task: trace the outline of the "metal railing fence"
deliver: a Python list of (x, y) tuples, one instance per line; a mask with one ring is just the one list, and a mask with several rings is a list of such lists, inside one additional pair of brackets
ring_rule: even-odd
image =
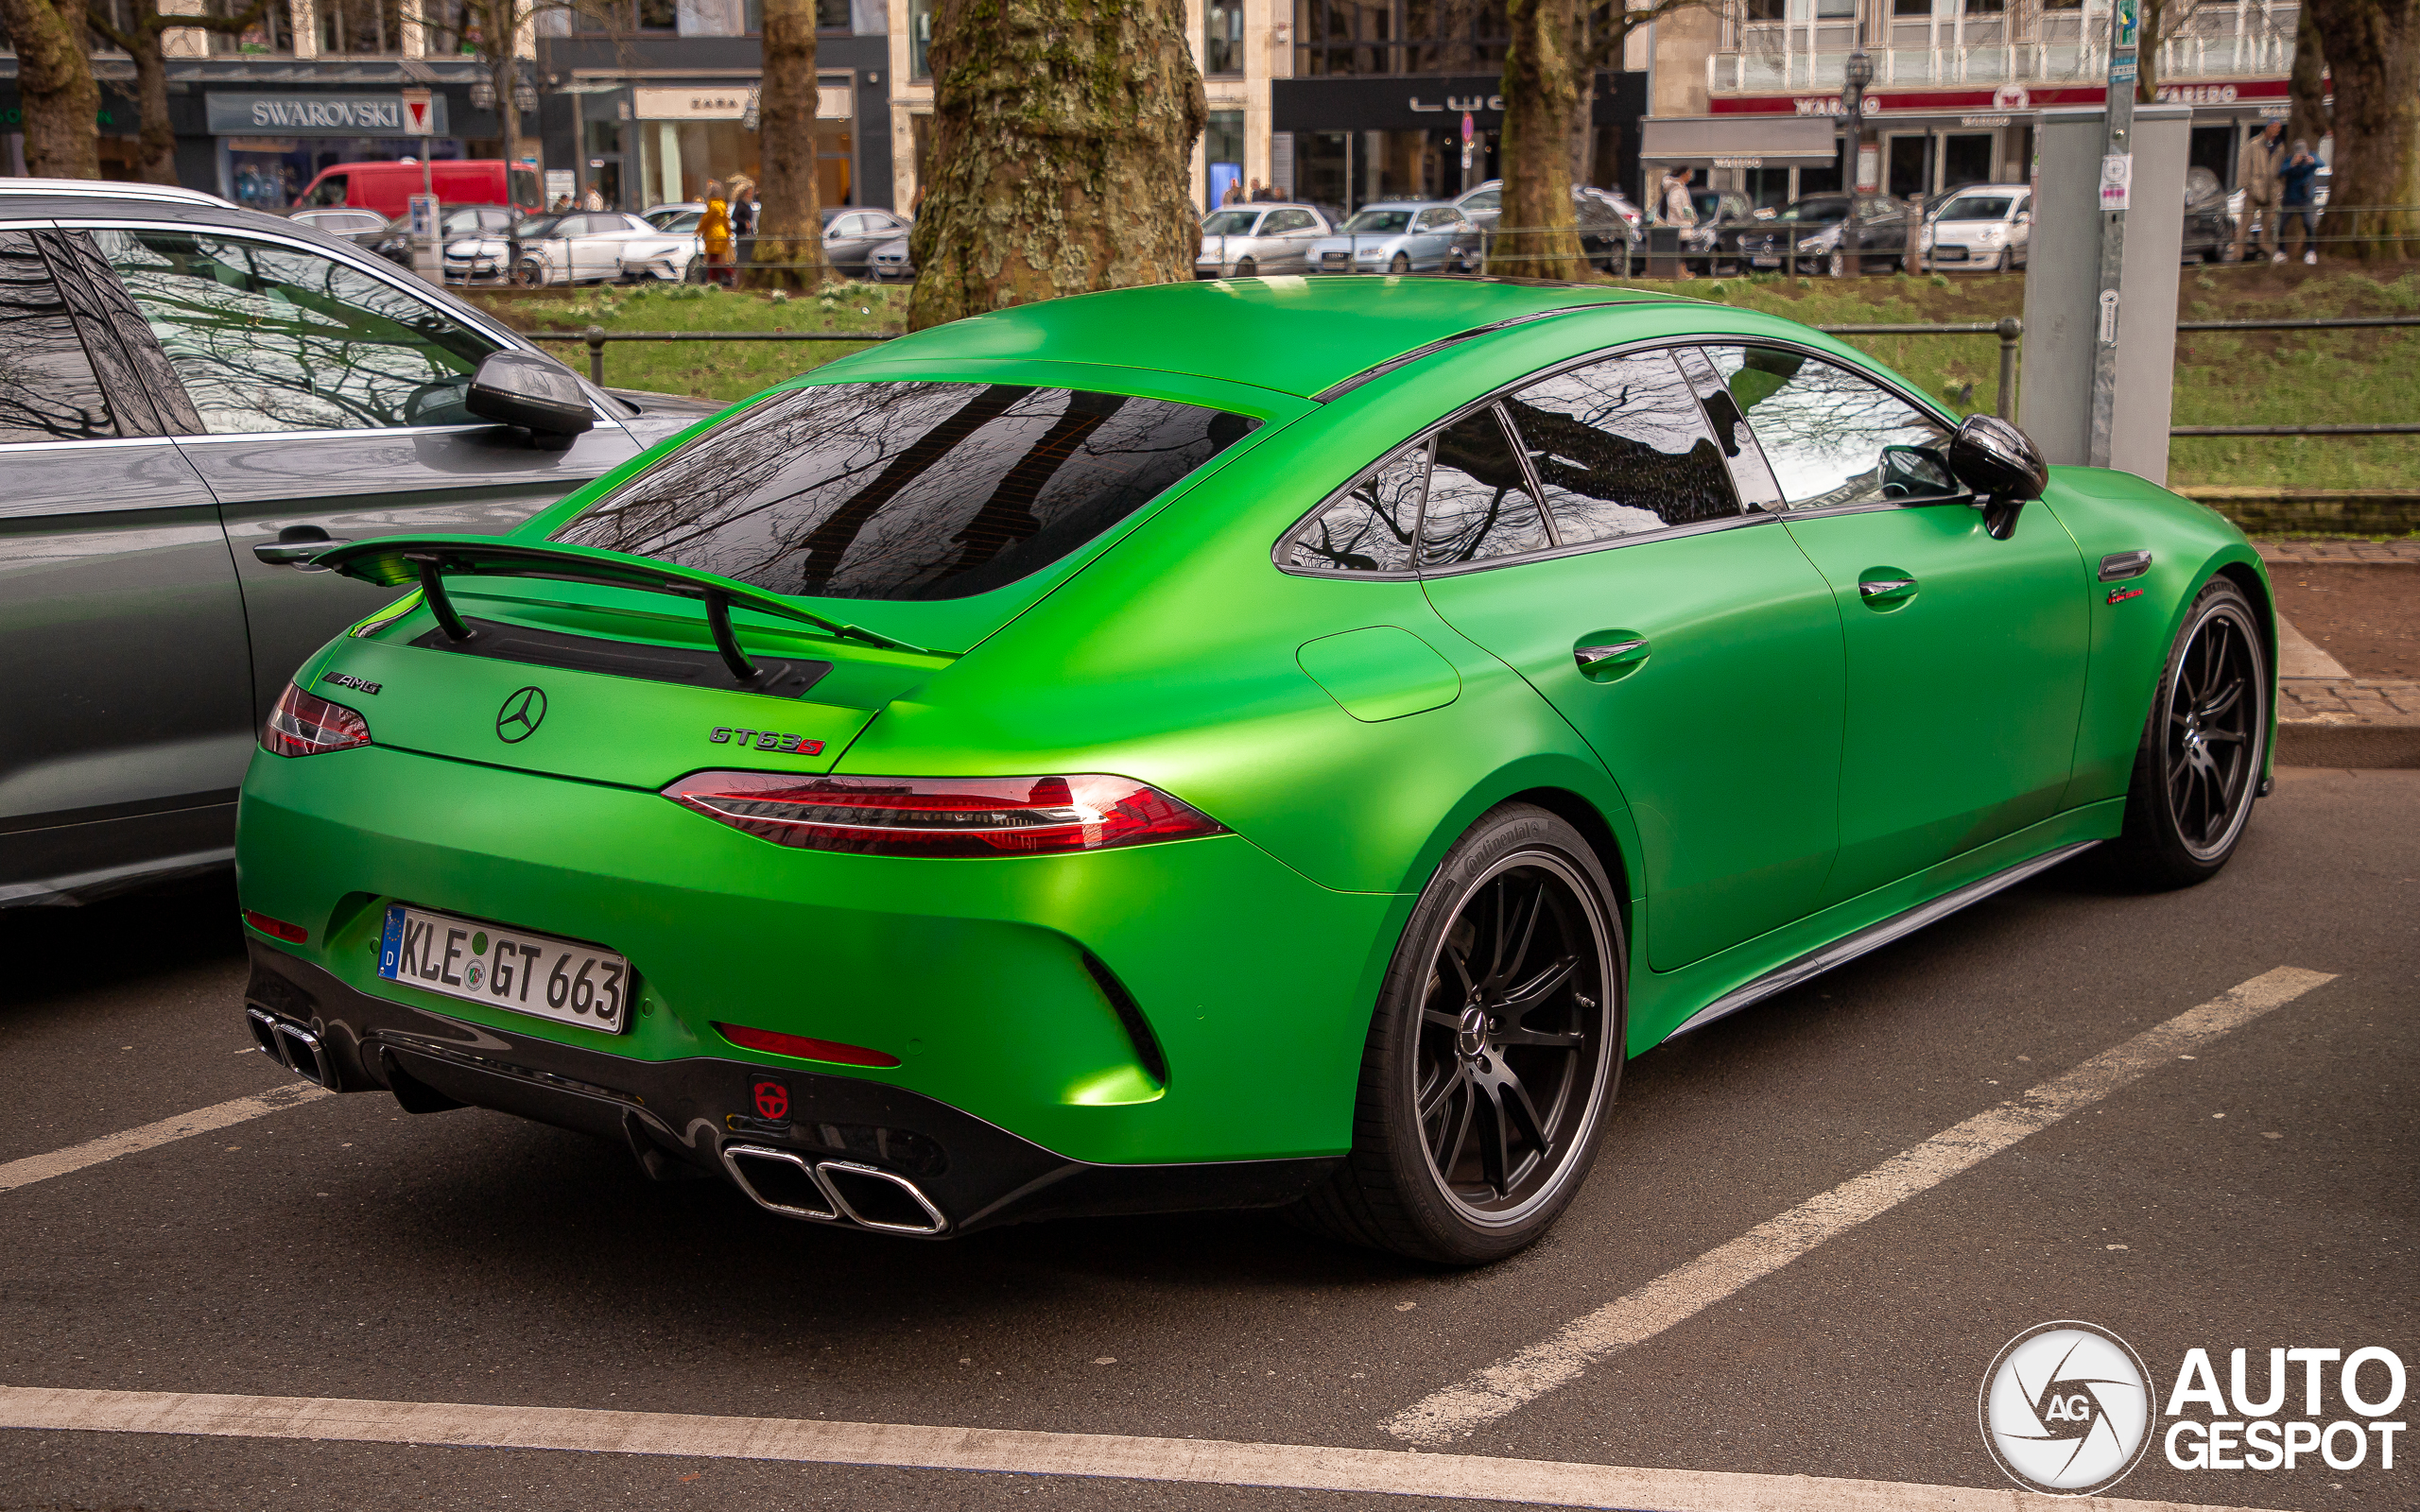
[[(827, 342), (870, 344), (898, 339), (903, 332), (614, 332), (592, 325), (579, 332), (524, 332), (532, 341), (582, 344), (587, 350), (591, 381), (604, 387), (606, 346), (619, 342)], [(1833, 323), (1814, 327), (1832, 335), (1943, 336), (1996, 336), (1998, 341), (1998, 381), (1995, 413), (2014, 423), (2023, 323), (2018, 318), (2005, 317), (1994, 321), (1930, 323)], [(2172, 425), (2171, 438), (2271, 438), (2420, 435), (2420, 422), (2356, 422), (2289, 425)], [(2420, 327), (2420, 315), (2231, 320), (2189, 320), (2177, 322), (2178, 334), (2344, 330)]]

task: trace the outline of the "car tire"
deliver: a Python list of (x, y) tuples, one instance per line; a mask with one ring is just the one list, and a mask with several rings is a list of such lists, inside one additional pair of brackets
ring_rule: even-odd
[(542, 287), (547, 283), (546, 269), (543, 264), (534, 259), (526, 259), (515, 268), (513, 282), (521, 287)]
[(1389, 265), (1389, 273), (1398, 275), (1410, 272), (1410, 264), (1407, 254), (1400, 251), (1393, 256)]
[(1238, 262), (1236, 266), (1234, 277), (1241, 280), (1258, 277), (1256, 262), (1248, 258)]
[(2228, 577), (2217, 577), (2197, 594), (2162, 670), (2134, 765), (2120, 837), (2110, 845), (2110, 860), (2120, 873), (2150, 888), (2171, 889), (2205, 882), (2224, 867), (2241, 839), (2261, 781), (2270, 728), (2271, 683), (2267, 650), (2257, 615), (2243, 590)]
[[(1599, 1145), (1624, 1058), (1626, 947), (1614, 890), (1588, 842), (1564, 819), (1533, 805), (1511, 801), (1490, 811), (1449, 850), (1413, 911), (1383, 982), (1362, 1059), (1350, 1155), (1324, 1185), (1295, 1205), (1297, 1222), (1333, 1237), (1428, 1263), (1465, 1267), (1504, 1259), (1537, 1240), (1575, 1197)], [(1515, 1014), (1487, 1010), (1526, 1000)]]
[(1826, 274), (1832, 277), (1844, 277), (1847, 272), (1847, 260), (1844, 254), (1835, 251), (1826, 259)]

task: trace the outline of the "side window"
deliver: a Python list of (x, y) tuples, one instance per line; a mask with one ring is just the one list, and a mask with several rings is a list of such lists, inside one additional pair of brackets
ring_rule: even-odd
[(863, 216), (852, 215), (838, 217), (834, 223), (828, 234), (838, 237), (853, 237), (861, 233), (863, 227)]
[(210, 434), (475, 423), (463, 403), (470, 377), (495, 344), (397, 285), (317, 253), (209, 232), (100, 230), (93, 234), (165, 352)]
[(1294, 533), (1284, 562), (1289, 567), (1316, 571), (1384, 573), (1409, 572), (1413, 567), (1412, 545), (1429, 458), (1430, 442), (1422, 440), (1387, 459)]
[(1704, 352), (1693, 348), (1677, 349), (1673, 356), (1701, 402), (1726, 462), (1740, 499), (1747, 507), (1774, 512), (1787, 507), (1739, 403)]
[(1421, 560), (1425, 566), (1446, 566), (1543, 549), (1551, 542), (1522, 467), (1495, 404), (1473, 412), (1439, 434), (1423, 518)]
[(1685, 387), (1669, 354), (1659, 351), (1612, 358), (1557, 375), (1512, 396), (1505, 404), (1533, 466), (1558, 539), (1565, 546), (1731, 517), (1740, 512), (1721, 456), (1693, 394)]
[(112, 438), (119, 432), (74, 322), (30, 232), (0, 232), (0, 444)]
[(1943, 462), (1950, 432), (1941, 422), (1872, 381), (1830, 362), (1769, 347), (1709, 347), (1704, 349), (1729, 392), (1745, 414), (1789, 508), (1806, 509), (1953, 494), (1961, 491)]

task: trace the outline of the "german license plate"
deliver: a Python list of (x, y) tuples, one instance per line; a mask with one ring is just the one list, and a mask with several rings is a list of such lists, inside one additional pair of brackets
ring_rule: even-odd
[(1759, 267), (1767, 267), (1779, 266), (1782, 260), (1776, 256), (1760, 255), (1752, 258), (1752, 266)]
[(387, 908), (377, 975), (440, 994), (609, 1033), (624, 1031), (632, 975), (626, 958), (585, 943), (396, 904)]

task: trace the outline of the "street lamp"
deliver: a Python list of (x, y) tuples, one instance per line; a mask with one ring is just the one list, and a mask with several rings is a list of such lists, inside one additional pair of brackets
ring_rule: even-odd
[(534, 85), (527, 81), (519, 81), (514, 85), (513, 97), (515, 109), (525, 113), (536, 112), (539, 104), (538, 93)]
[(494, 110), (497, 103), (497, 94), (493, 82), (485, 77), (473, 80), (468, 92), (468, 101), (473, 111), (487, 112)]
[(1845, 61), (1841, 100), (1846, 124), (1847, 211), (1838, 246), (1841, 261), (1835, 266), (1844, 274), (1862, 270), (1858, 233), (1858, 214), (1862, 137), (1862, 120), (1865, 92), (1874, 77), (1873, 62), (1862, 43), (1862, 27), (1860, 24), (1858, 44)]

